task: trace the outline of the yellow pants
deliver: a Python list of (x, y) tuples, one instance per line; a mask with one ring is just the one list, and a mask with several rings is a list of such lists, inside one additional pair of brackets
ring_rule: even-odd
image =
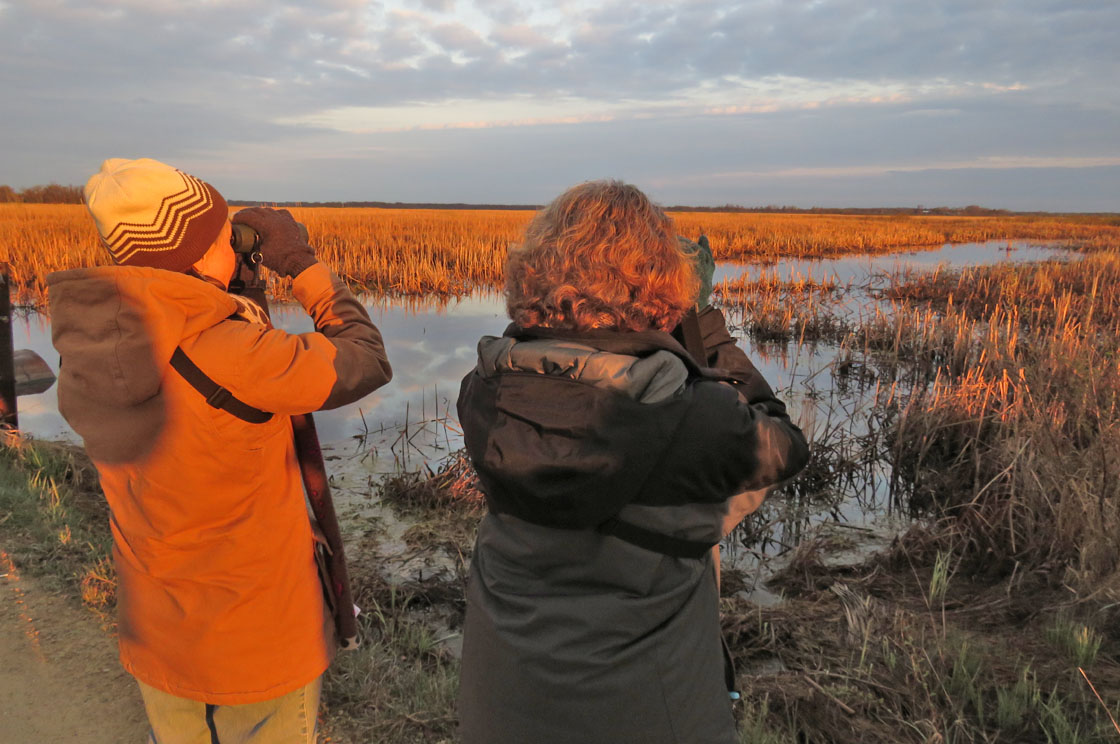
[(213, 705), (179, 697), (156, 689), (138, 681), (151, 729), (149, 744), (314, 744), (317, 740), (317, 716), (322, 680), (320, 676), (304, 687), (277, 698), (261, 702), (238, 705)]

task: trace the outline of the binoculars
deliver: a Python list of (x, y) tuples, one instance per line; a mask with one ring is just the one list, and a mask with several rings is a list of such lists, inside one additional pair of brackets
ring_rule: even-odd
[[(252, 228), (247, 225), (239, 223), (231, 223), (232, 229), (230, 243), (235, 253), (247, 256), (252, 256), (260, 252), (261, 235)], [(306, 242), (309, 238), (306, 226), (302, 223), (297, 222), (301, 237)]]

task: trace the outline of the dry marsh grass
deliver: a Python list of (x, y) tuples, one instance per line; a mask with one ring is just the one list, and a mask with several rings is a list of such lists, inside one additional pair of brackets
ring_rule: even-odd
[[(805, 541), (778, 584), (792, 601), (767, 609), (724, 600), (725, 627), (736, 655), (746, 661), (781, 662), (782, 671), (746, 680), (743, 742), (1115, 742), (1120, 674), (1120, 487), (1116, 474), (1120, 448), (1120, 253), (1104, 250), (1075, 261), (1000, 265), (894, 276), (862, 317), (837, 319), (835, 303), (813, 301), (822, 294), (808, 281), (745, 282), (735, 302), (764, 317), (792, 304), (793, 332), (838, 319), (841, 339), (833, 380), (849, 362), (867, 366), (879, 383), (867, 409), (870, 455), (888, 463), (893, 500), (931, 517), (897, 539), (889, 552), (856, 569), (827, 569)], [(840, 474), (830, 466), (818, 491)]]
[(739, 277), (718, 282), (713, 286), (713, 301), (722, 306), (743, 311), (743, 329), (757, 342), (784, 342), (795, 340), (800, 343), (843, 338), (849, 327), (832, 309), (852, 290), (850, 284), (842, 284), (835, 275), (817, 278), (791, 270), (787, 279), (782, 279), (778, 271), (768, 268), (757, 275), (745, 274)]
[(891, 402), (894, 480), (910, 502), (933, 507), (947, 516), (943, 538), (976, 569), (993, 576), (1010, 576), (1033, 570), (1048, 570), (1074, 590), (1120, 598), (1120, 482), (1115, 475), (1120, 449), (1120, 253), (1099, 253), (1077, 262), (981, 267), (950, 276), (932, 275), (896, 285), (888, 293), (912, 306), (861, 329), (865, 341), (893, 377), (908, 376), (912, 392)]
[[(970, 568), (998, 580), (1037, 570), (1049, 571), (1075, 591), (1120, 599), (1120, 487), (1116, 463), (1120, 461), (1120, 252), (1099, 250), (1079, 260), (1024, 264), (1006, 263), (954, 271), (939, 270), (892, 276), (877, 302), (864, 302), (859, 317), (849, 315), (834, 298), (848, 289), (795, 276), (784, 281), (772, 274), (721, 286), (720, 300), (744, 307), (743, 328), (757, 341), (837, 342), (832, 378), (837, 386), (854, 365), (877, 383), (873, 399), (859, 417), (879, 438), (866, 444), (871, 460), (882, 459), (888, 467), (892, 500), (916, 512), (940, 515), (941, 548), (950, 549)], [(829, 479), (840, 472), (830, 465)], [(841, 439), (856, 436), (844, 429)]]
[(1004, 240), (1064, 241), (1080, 246), (1101, 248), (1120, 246), (1120, 226), (1105, 220), (1074, 216), (1022, 217), (973, 217), (756, 214), (687, 212), (673, 214), (679, 233), (688, 235), (709, 234), (716, 259), (764, 261), (790, 257), (819, 258), (851, 254), (886, 253), (913, 246), (939, 246), (944, 244)]
[[(428, 294), (446, 295), (463, 294), (478, 288), (495, 288), (501, 284), (506, 251), (518, 241), (532, 213), (517, 211), (455, 210), (403, 210), (364, 208), (292, 208), (293, 216), (307, 225), (319, 255), (355, 288), (389, 296)], [(764, 262), (786, 257), (825, 257), (857, 253), (884, 253), (907, 247), (990, 240), (1063, 241), (1088, 248), (1120, 247), (1120, 226), (1106, 220), (1075, 217), (940, 217), (809, 215), (673, 212), (679, 233), (689, 236), (708, 234), (716, 259)], [(55, 270), (108, 263), (84, 207), (77, 205), (0, 204), (0, 261), (10, 262), (20, 304), (43, 305), (46, 274)], [(274, 291), (283, 296), (286, 285), (274, 283)]]

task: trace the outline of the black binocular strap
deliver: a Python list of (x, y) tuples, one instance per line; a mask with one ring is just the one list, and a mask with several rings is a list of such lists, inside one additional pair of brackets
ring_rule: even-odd
[(600, 533), (610, 535), (629, 543), (671, 557), (691, 559), (699, 559), (708, 554), (716, 542), (686, 540), (643, 528), (612, 516), (597, 526), (596, 530)]
[(181, 347), (177, 347), (170, 360), (171, 366), (196, 390), (202, 395), (210, 406), (223, 410), (238, 418), (250, 423), (264, 423), (270, 420), (273, 414), (250, 406), (234, 396), (226, 389), (220, 386), (201, 370), (183, 351)]
[(708, 367), (706, 348), (703, 341), (703, 336), (698, 317), (697, 309), (693, 307), (684, 316), (676, 329), (679, 333), (678, 339), (700, 367)]

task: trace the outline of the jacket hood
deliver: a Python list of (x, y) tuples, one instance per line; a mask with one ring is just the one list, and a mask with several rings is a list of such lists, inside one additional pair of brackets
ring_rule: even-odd
[(141, 267), (114, 266), (71, 270), (49, 274), (47, 280), (53, 344), (61, 356), (60, 382), (74, 396), (117, 407), (136, 406), (156, 396), (173, 351), (181, 341), (225, 319), (237, 310), (237, 303), (223, 291), (195, 277), (181, 273)]
[(688, 370), (678, 356), (666, 350), (660, 350), (644, 357), (602, 351), (588, 345), (565, 339), (544, 339), (520, 341), (510, 337), (486, 337), (479, 340), (479, 373), (486, 377), (507, 372), (525, 372), (562, 377), (618, 392), (641, 403), (654, 403), (666, 400), (683, 389), (688, 377)]

